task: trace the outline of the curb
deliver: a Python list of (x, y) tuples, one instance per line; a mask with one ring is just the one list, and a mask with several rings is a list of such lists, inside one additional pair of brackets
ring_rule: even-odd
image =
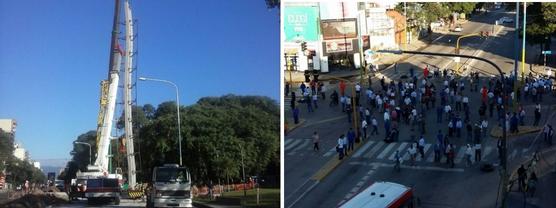
[[(539, 132), (542, 128), (543, 127), (537, 126), (518, 126), (519, 132), (515, 133), (510, 133), (508, 129), (507, 135), (506, 133), (507, 138), (511, 137), (524, 135), (527, 134)], [(490, 133), (491, 137), (500, 139), (503, 135), (502, 134), (502, 128), (498, 126), (494, 128), (492, 128)]]
[(306, 120), (304, 119), (300, 119), (299, 123), (297, 124), (292, 125), (292, 126), (285, 130), (287, 131), (285, 133), (286, 135), (290, 132), (301, 126), (305, 123)]

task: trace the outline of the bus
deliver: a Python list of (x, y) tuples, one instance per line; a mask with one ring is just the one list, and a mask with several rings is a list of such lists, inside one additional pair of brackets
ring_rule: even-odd
[(340, 208), (414, 208), (415, 206), (413, 193), (413, 189), (409, 187), (400, 184), (389, 182), (375, 182), (367, 188), (361, 192), (354, 196), (346, 202), (341, 205)]

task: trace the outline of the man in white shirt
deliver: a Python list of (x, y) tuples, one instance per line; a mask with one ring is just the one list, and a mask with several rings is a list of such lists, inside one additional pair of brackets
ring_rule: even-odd
[(363, 137), (362, 141), (363, 140), (367, 138), (367, 130), (368, 124), (366, 120), (363, 120), (361, 125), (363, 132)]

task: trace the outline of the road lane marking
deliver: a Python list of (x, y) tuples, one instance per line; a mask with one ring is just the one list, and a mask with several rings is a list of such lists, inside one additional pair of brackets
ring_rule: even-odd
[(455, 158), (454, 163), (456, 164), (460, 164), (458, 163), (462, 162), (462, 160), (466, 150), (466, 146), (462, 146), (458, 152), (456, 157)]
[[(402, 154), (402, 150), (410, 143), (402, 142), (404, 143), (401, 143), (399, 147), (396, 150), (399, 151), (400, 155)], [(395, 151), (394, 151), (388, 159), (393, 161), (395, 156)]]
[(304, 139), (303, 143), (298, 145), (296, 148), (292, 149), (291, 153), (292, 152), (296, 152), (302, 149), (308, 145), (310, 144), (308, 143), (312, 142), (307, 139)]
[(286, 151), (293, 147), (298, 143), (301, 142), (302, 139), (292, 139), (295, 140), (288, 145), (290, 146), (285, 146), (284, 149), (284, 151)]
[[(424, 149), (423, 153), (424, 152), (423, 158), (424, 156), (425, 158), (426, 153), (427, 155), (428, 150), (431, 146), (431, 144), (425, 144)], [(418, 155), (416, 160), (419, 161), (423, 160), (421, 159), (421, 155)]]
[(284, 142), (284, 146), (286, 146), (295, 139), (285, 139)]
[(366, 153), (364, 157), (367, 158), (372, 158), (372, 156), (386, 143), (381, 142), (377, 142), (377, 143), (367, 154)]
[(336, 146), (333, 147), (322, 156), (324, 157), (328, 157), (333, 155), (337, 153), (336, 150)]
[(351, 157), (356, 158), (360, 157), (362, 153), (366, 151), (366, 149), (368, 149), (371, 145), (372, 147), (372, 144), (376, 142), (372, 141), (369, 141), (360, 148), (359, 149), (359, 150)]
[(377, 157), (377, 159), (383, 159), (386, 155), (396, 144), (397, 143), (390, 143)]
[[(438, 171), (453, 172), (464, 172), (464, 168), (448, 168), (433, 166), (419, 166), (403, 165), (403, 164), (399, 166), (403, 169), (424, 170)], [(385, 163), (373, 162), (367, 163), (369, 162), (356, 161), (355, 161), (347, 163), (350, 165), (355, 165), (374, 166), (385, 167), (389, 167), (393, 168), (394, 164)]]
[(302, 198), (310, 191), (320, 182), (318, 181), (316, 181), (307, 189), (293, 202), (287, 207), (290, 208), (292, 207)]

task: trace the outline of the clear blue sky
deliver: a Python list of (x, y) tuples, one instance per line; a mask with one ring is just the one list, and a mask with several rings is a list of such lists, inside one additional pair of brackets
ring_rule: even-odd
[[(99, 82), (107, 77), (114, 2), (109, 0), (72, 1), (68, 0), (45, 1), (39, 0), (1, 0), (0, 5), (0, 118), (15, 118), (18, 123), (16, 138), (30, 153), (33, 159), (50, 159), (69, 158), (72, 142), (81, 133), (95, 129), (99, 105)], [(138, 71), (140, 75), (174, 81), (180, 88), (180, 103), (187, 106), (206, 96), (218, 96), (230, 93), (242, 95), (263, 95), (278, 100), (280, 87), (279, 54), (279, 12), (275, 9), (269, 12), (263, 0), (228, 1), (212, 0), (180, 1), (176, 0), (154, 1), (134, 0), (132, 4), (134, 18), (138, 19)], [(140, 105), (150, 103), (156, 106), (163, 101), (175, 100), (175, 91), (171, 86), (153, 82), (139, 82), (137, 99)]]

